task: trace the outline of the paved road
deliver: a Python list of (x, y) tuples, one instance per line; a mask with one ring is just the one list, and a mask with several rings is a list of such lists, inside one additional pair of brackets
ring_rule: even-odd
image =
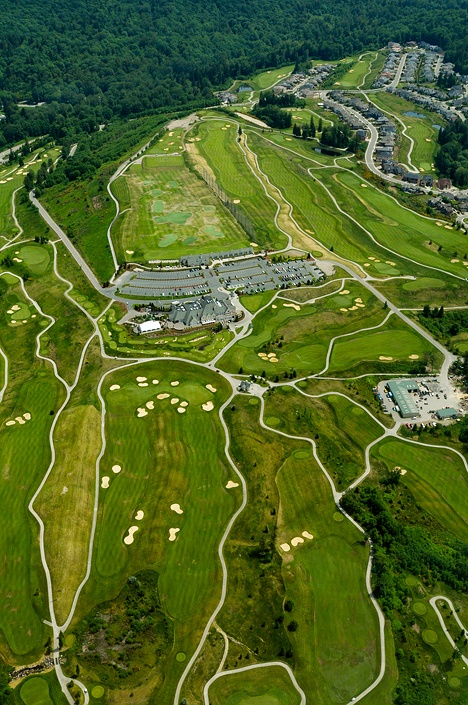
[[(445, 622), (437, 604), (438, 601), (443, 601), (447, 603), (452, 611), (452, 616), (461, 630), (464, 630), (466, 635), (468, 633), (465, 627), (459, 618), (452, 601), (448, 598), (442, 595), (438, 595), (431, 598), (429, 601), (434, 610), (435, 611), (442, 629), (449, 642), (454, 650), (458, 648), (449, 631), (446, 626)], [(461, 657), (465, 664), (468, 665), (468, 658), (462, 654)]]

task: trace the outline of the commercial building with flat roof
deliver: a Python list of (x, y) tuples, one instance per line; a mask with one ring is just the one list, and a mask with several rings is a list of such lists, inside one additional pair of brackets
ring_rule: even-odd
[(414, 399), (410, 396), (410, 392), (414, 392), (419, 391), (419, 384), (414, 380), (395, 380), (388, 382), (387, 386), (392, 394), (395, 405), (399, 408), (399, 412), (402, 418), (406, 418), (419, 417), (420, 415)]
[(439, 420), (442, 420), (458, 418), (458, 414), (457, 410), (451, 407), (449, 408), (445, 408), (437, 410), (436, 415)]

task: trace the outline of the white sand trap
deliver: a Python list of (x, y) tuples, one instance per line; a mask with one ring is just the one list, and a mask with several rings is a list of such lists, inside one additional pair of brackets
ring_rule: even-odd
[(286, 139), (285, 137), (286, 141), (292, 141), (292, 138), (286, 137)]
[(217, 389), (212, 385), (211, 384), (207, 384), (206, 387), (210, 392), (215, 393), (216, 393)]
[(142, 376), (138, 376), (137, 378), (136, 376), (136, 381), (140, 383), (140, 382), (144, 382), (147, 381), (147, 377)]
[(14, 313), (14, 311), (10, 309), (8, 311), (7, 309), (7, 314), (11, 314), (10, 315)]
[(109, 486), (109, 480), (110, 480), (109, 476), (103, 476), (102, 479), (101, 484), (101, 488), (107, 489)]
[(128, 535), (124, 538), (124, 542), (127, 546), (128, 545), (132, 544), (134, 540), (133, 535), (138, 531), (138, 527), (137, 526), (133, 526), (128, 529)]
[(140, 418), (145, 416), (149, 414), (148, 413), (146, 409), (142, 408), (138, 408), (137, 411), (137, 417)]
[(349, 311), (353, 311), (358, 309), (358, 306), (354, 305), (353, 306), (348, 308)]
[(303, 531), (301, 535), (307, 539), (311, 540), (313, 539), (313, 535), (309, 532), (307, 531)]
[(343, 312), (347, 312), (347, 308), (340, 308), (340, 311)]
[(117, 474), (121, 472), (122, 469), (120, 465), (116, 464), (112, 466), (112, 469), (113, 473)]
[(139, 385), (137, 386), (141, 387), (145, 387), (149, 386), (147, 382), (141, 382), (137, 384)]
[(120, 389), (120, 385), (116, 384), (113, 384), (112, 386), (111, 384), (110, 391), (114, 391)]
[(174, 405), (176, 404), (180, 401), (179, 398), (175, 397), (173, 398), (172, 398), (170, 403), (172, 404), (170, 405)]
[(135, 519), (139, 521), (143, 519), (144, 517), (144, 511), (142, 510), (138, 510), (135, 516)]
[(440, 227), (443, 226), (443, 223), (439, 222), (436, 222), (436, 225)]
[(369, 267), (370, 265), (370, 263), (364, 263), (364, 267)]
[(181, 406), (180, 406), (177, 408), (177, 412), (180, 414), (182, 414), (186, 412), (186, 408), (185, 408)]
[(6, 422), (6, 426), (11, 426), (15, 425), (16, 421), (14, 420), (10, 420)]
[(373, 260), (376, 262), (374, 263), (380, 263), (380, 260), (378, 259)]
[(220, 128), (224, 131), (225, 131), (228, 129), (225, 127)]
[(229, 124), (225, 124), (225, 127), (229, 128), (231, 125)]
[(177, 537), (176, 535), (180, 530), (180, 528), (170, 528), (169, 531), (169, 541), (175, 541)]
[(16, 417), (15, 416), (15, 420), (21, 425), (23, 425), (25, 424), (25, 420), (20, 416)]
[(159, 380), (155, 379), (153, 379), (152, 382), (153, 385), (155, 385), (159, 384)]
[(174, 135), (174, 132), (172, 131), (168, 133), (168, 136), (171, 137)]
[(162, 393), (157, 395), (157, 399), (162, 400), (167, 399), (170, 395), (167, 393)]
[(180, 515), (181, 514), (183, 514), (183, 510), (181, 508), (179, 503), (174, 503), (170, 505), (170, 509)]
[(268, 358), (276, 357), (276, 354), (274, 353), (269, 353), (268, 356)]
[(396, 263), (391, 261), (386, 261), (386, 265), (387, 264), (394, 267), (396, 266)]
[(258, 243), (252, 242), (248, 243), (251, 245), (249, 246), (255, 247), (259, 247)]
[(371, 260), (375, 260), (375, 257), (371, 256), (369, 256), (368, 259)]
[(20, 310), (20, 306), (16, 304), (11, 307), (13, 311), (18, 311)]
[(226, 484), (226, 488), (229, 489), (234, 488), (239, 486), (239, 483), (235, 482), (231, 480)]
[(367, 184), (361, 184), (361, 187), (366, 188), (367, 188)]
[(134, 251), (132, 250), (126, 250), (126, 254), (133, 255), (134, 253)]
[(17, 257), (14, 257), (13, 260), (18, 263), (21, 263), (23, 260)]
[(338, 293), (341, 295), (346, 295), (350, 293), (350, 291), (346, 289), (343, 290)]
[(26, 411), (23, 415), (23, 418), (27, 421), (29, 421), (31, 418), (31, 413), (27, 412)]
[(429, 138), (425, 138), (426, 143), (427, 142), (431, 142), (431, 139)]
[(168, 146), (167, 148), (164, 148), (164, 151), (169, 151), (169, 150)]
[(274, 363), (278, 363), (279, 361), (277, 357), (273, 357), (269, 359), (269, 362)]
[(392, 361), (393, 359), (393, 357), (385, 356), (381, 356), (383, 355), (379, 356), (379, 360), (384, 361)]
[(304, 538), (297, 536), (298, 537), (294, 537), (291, 541), (291, 545), (294, 547), (295, 547), (300, 544), (304, 543)]
[(180, 382), (176, 380), (177, 381), (172, 381), (171, 383), (171, 387), (172, 386), (174, 387), (179, 385), (180, 383)]
[(280, 546), (281, 549), (285, 552), (289, 552), (290, 550), (290, 545), (287, 543), (282, 543)]
[(147, 409), (152, 410), (154, 409), (154, 401), (151, 400), (147, 402), (146, 403), (145, 405)]
[(284, 303), (283, 306), (285, 307), (294, 308), (295, 310), (300, 311), (301, 309), (301, 307), (299, 305), (291, 303)]
[(356, 303), (356, 307), (358, 308), (362, 308), (365, 307), (365, 304), (360, 303)]
[(458, 259), (451, 259), (451, 263), (457, 263), (461, 260)]
[(187, 407), (189, 403), (186, 401), (182, 401), (180, 404), (181, 407), (185, 408)]
[(272, 309), (277, 309), (277, 305), (276, 304), (272, 304)]
[(233, 203), (236, 204), (240, 203), (240, 199), (235, 199), (234, 198)]
[(410, 359), (414, 360), (419, 359), (419, 355), (415, 354), (413, 354), (409, 356), (409, 360)]
[(214, 405), (212, 401), (209, 401), (203, 404), (202, 405), (202, 409), (208, 412), (214, 409)]
[(30, 317), (34, 319), (35, 317), (36, 319), (36, 314), (34, 314)]
[(356, 298), (355, 301), (355, 303), (362, 303), (362, 298)]
[(176, 142), (172, 141), (168, 144), (171, 146), (175, 144), (175, 143)]
[(405, 469), (401, 469), (400, 471), (400, 475), (405, 475), (407, 472), (407, 470)]

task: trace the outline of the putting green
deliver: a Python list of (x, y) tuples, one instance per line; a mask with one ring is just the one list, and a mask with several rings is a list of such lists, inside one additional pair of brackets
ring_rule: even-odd
[(333, 515), (333, 519), (337, 522), (342, 522), (344, 519), (344, 515), (340, 512), (335, 512)]
[(258, 405), (259, 401), (257, 398), (253, 397), (254, 398), (249, 399), (249, 404), (253, 406)]
[(461, 684), (461, 680), (458, 678), (454, 676), (453, 676), (449, 678), (449, 685), (453, 688), (459, 688)]
[(294, 456), (299, 459), (305, 459), (310, 457), (310, 453), (307, 451), (303, 450), (299, 450), (294, 453)]
[(445, 288), (446, 284), (441, 280), (433, 278), (427, 277), (422, 277), (413, 281), (407, 282), (403, 285), (402, 289), (409, 291), (416, 291), (424, 289), (438, 289)]
[(438, 642), (438, 636), (436, 632), (430, 629), (427, 629), (422, 632), (423, 641), (424, 640), (427, 644), (432, 645)]
[(410, 587), (416, 587), (418, 583), (418, 582), (416, 578), (412, 576), (407, 576), (405, 580), (405, 584)]
[(169, 234), (165, 236), (158, 242), (158, 246), (164, 248), (169, 246), (175, 243), (178, 239), (177, 235), (173, 234)]
[(53, 705), (53, 702), (50, 696), (48, 684), (45, 679), (36, 676), (29, 679), (24, 682), (21, 687), (20, 694), (22, 701), (27, 705)]
[(172, 224), (185, 225), (186, 221), (192, 216), (192, 212), (180, 212), (176, 211), (163, 216), (159, 216), (155, 217), (155, 221), (157, 224), (172, 223)]
[(165, 205), (164, 201), (160, 200), (156, 200), (153, 204), (153, 208), (154, 212), (162, 213), (164, 210)]
[(421, 616), (427, 613), (427, 606), (422, 602), (417, 602), (413, 603), (412, 607), (415, 614)]
[(275, 427), (279, 425), (280, 423), (280, 419), (276, 417), (270, 417), (266, 419), (265, 422), (268, 426)]
[(96, 686), (92, 688), (91, 694), (93, 698), (97, 699), (101, 698), (104, 694), (105, 691), (103, 686), (99, 685)]
[(23, 247), (19, 251), (18, 258), (22, 259), (25, 265), (35, 273), (40, 274), (44, 273), (49, 265), (50, 259), (49, 253), (46, 248), (39, 246), (28, 245)]
[(31, 317), (31, 312), (29, 306), (22, 302), (17, 302), (16, 305), (20, 307), (19, 310), (15, 311), (11, 315), (11, 321), (22, 321), (27, 319)]
[(214, 226), (210, 225), (206, 226), (205, 226), (204, 230), (207, 234), (217, 238), (223, 237), (224, 236), (223, 232)]
[(178, 188), (179, 186), (179, 182), (175, 180), (174, 180), (167, 182), (167, 187), (170, 188)]
[(355, 406), (352, 409), (352, 413), (356, 415), (361, 415), (365, 413), (363, 409), (361, 407)]
[(8, 273), (6, 273), (2, 275), (2, 279), (9, 285), (18, 283), (18, 278)]
[(186, 659), (186, 654), (183, 652), (178, 652), (176, 655), (176, 660), (179, 662), (184, 662)]
[(197, 236), (192, 235), (183, 240), (184, 245), (191, 245), (197, 242), (198, 239)]
[(65, 638), (64, 642), (65, 646), (71, 647), (75, 642), (76, 640), (76, 638), (75, 634), (68, 634)]

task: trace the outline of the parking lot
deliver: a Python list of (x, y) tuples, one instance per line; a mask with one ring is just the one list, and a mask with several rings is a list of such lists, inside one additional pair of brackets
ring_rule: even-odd
[(462, 397), (459, 391), (450, 385), (442, 387), (437, 377), (432, 376), (426, 377), (414, 378), (418, 386), (418, 391), (408, 392), (409, 399), (413, 402), (417, 412), (414, 416), (403, 419), (395, 405), (395, 401), (386, 390), (389, 381), (400, 381), (402, 380), (387, 380), (380, 382), (374, 392), (381, 403), (385, 413), (391, 414), (395, 422), (401, 424), (415, 423), (427, 424), (450, 423), (450, 421), (437, 419), (437, 411), (452, 408), (462, 413), (461, 403)]

